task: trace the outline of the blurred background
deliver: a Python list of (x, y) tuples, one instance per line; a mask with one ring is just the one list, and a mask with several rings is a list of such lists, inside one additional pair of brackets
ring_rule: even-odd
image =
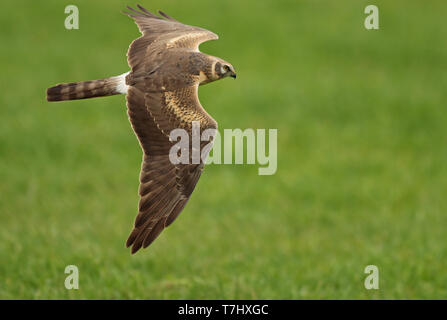
[[(50, 104), (45, 101), (45, 88), (63, 82), (96, 79), (128, 72), (126, 54), (129, 44), (140, 35), (133, 21), (121, 13), (127, 4), (134, 6), (139, 2), (119, 1), (20, 1), (3, 1), (0, 22), (0, 88), (0, 298), (5, 299), (204, 299), (386, 299), (447, 298), (447, 144), (446, 79), (447, 61), (446, 1), (272, 0), (181, 1), (165, 0), (140, 1), (150, 12), (160, 9), (184, 23), (204, 27), (220, 35), (220, 40), (202, 44), (201, 50), (231, 62), (239, 73), (237, 81), (224, 80), (200, 88), (200, 99), (205, 108), (219, 123), (219, 128), (278, 128), (278, 170), (274, 176), (258, 176), (258, 165), (209, 165), (206, 169), (182, 215), (149, 248), (132, 257), (124, 245), (137, 212), (141, 150), (128, 122), (124, 96)], [(375, 3), (380, 11), (380, 30), (365, 30), (365, 6)], [(364, 268), (371, 264), (379, 267), (380, 290), (366, 290)], [(66, 30), (64, 8), (71, 3), (79, 7), (79, 30)], [(65, 266), (76, 265), (79, 269), (79, 290), (65, 290)]]

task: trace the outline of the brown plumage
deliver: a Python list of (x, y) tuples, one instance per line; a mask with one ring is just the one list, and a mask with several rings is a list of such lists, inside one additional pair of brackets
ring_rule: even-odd
[(120, 81), (120, 77), (111, 77), (103, 79), (79, 82), (65, 83), (52, 87), (47, 90), (47, 101), (59, 101), (81, 99), (114, 95), (120, 93), (116, 88)]
[[(105, 96), (123, 93), (127, 95), (127, 104), (129, 120), (143, 150), (143, 160), (140, 174), (139, 201), (138, 212), (133, 229), (126, 243), (127, 247), (132, 246), (132, 253), (151, 244), (163, 230), (173, 222), (184, 208), (195, 187), (204, 167), (202, 160), (197, 164), (172, 164), (169, 158), (169, 153), (174, 143), (169, 140), (171, 130), (179, 128), (184, 129), (192, 136), (192, 121), (199, 121), (201, 131), (208, 129), (217, 129), (217, 123), (202, 107), (198, 98), (198, 86), (230, 76), (236, 78), (233, 66), (222, 59), (201, 53), (198, 48), (202, 42), (219, 39), (217, 35), (202, 28), (185, 25), (159, 11), (161, 17), (155, 15), (138, 5), (138, 10), (128, 7), (129, 12), (124, 12), (134, 19), (142, 36), (131, 43), (127, 56), (131, 71), (122, 75), (98, 80), (60, 84), (47, 90), (47, 101), (70, 100)], [(201, 142), (201, 147), (205, 146), (208, 142)]]

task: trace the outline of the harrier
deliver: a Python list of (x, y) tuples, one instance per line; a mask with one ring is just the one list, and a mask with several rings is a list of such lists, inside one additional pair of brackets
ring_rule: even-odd
[(195, 187), (204, 167), (202, 158), (198, 164), (174, 164), (170, 161), (169, 153), (174, 143), (168, 138), (172, 129), (184, 129), (191, 137), (193, 120), (200, 122), (200, 130), (217, 129), (217, 123), (202, 107), (198, 98), (198, 86), (228, 77), (236, 78), (235, 70), (231, 64), (219, 58), (199, 52), (199, 45), (204, 42), (218, 39), (217, 35), (205, 29), (183, 24), (159, 10), (159, 17), (138, 5), (139, 10), (127, 7), (130, 12), (123, 12), (135, 20), (142, 36), (132, 42), (127, 53), (130, 71), (121, 75), (97, 80), (59, 84), (47, 90), (47, 101), (59, 101), (92, 98), (126, 93), (128, 117), (143, 151), (143, 157), (140, 177), (138, 214), (135, 220), (134, 227), (126, 243), (127, 248), (132, 246), (131, 252), (135, 254), (141, 247), (146, 248), (155, 240), (162, 230), (173, 222), (184, 208)]

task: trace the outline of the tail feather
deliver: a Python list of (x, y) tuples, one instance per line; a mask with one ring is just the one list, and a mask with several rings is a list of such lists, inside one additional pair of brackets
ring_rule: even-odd
[(124, 93), (127, 93), (127, 86), (125, 82), (125, 76), (128, 74), (123, 74), (123, 75), (112, 77), (96, 80), (77, 82), (59, 84), (47, 89), (47, 101), (58, 101), (73, 100), (107, 96)]

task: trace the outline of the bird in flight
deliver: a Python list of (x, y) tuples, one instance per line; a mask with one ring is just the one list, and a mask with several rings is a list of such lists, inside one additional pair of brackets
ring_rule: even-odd
[(148, 246), (155, 240), (162, 230), (173, 222), (184, 208), (195, 187), (204, 167), (203, 159), (198, 163), (174, 164), (170, 161), (169, 154), (174, 143), (169, 138), (170, 132), (175, 129), (183, 129), (192, 137), (192, 121), (200, 122), (200, 130), (212, 129), (217, 130), (217, 123), (203, 108), (198, 98), (198, 86), (228, 77), (236, 78), (236, 73), (232, 65), (222, 59), (199, 52), (199, 45), (204, 42), (219, 39), (216, 34), (200, 27), (185, 25), (159, 10), (160, 17), (137, 5), (138, 9), (127, 7), (130, 12), (123, 12), (134, 19), (142, 35), (131, 43), (127, 55), (130, 71), (121, 75), (95, 80), (59, 84), (47, 89), (47, 101), (58, 101), (82, 99), (122, 94), (126, 94), (128, 116), (132, 127), (140, 143), (143, 153), (140, 177), (138, 213), (132, 230), (125, 245), (131, 248), (132, 254)]

